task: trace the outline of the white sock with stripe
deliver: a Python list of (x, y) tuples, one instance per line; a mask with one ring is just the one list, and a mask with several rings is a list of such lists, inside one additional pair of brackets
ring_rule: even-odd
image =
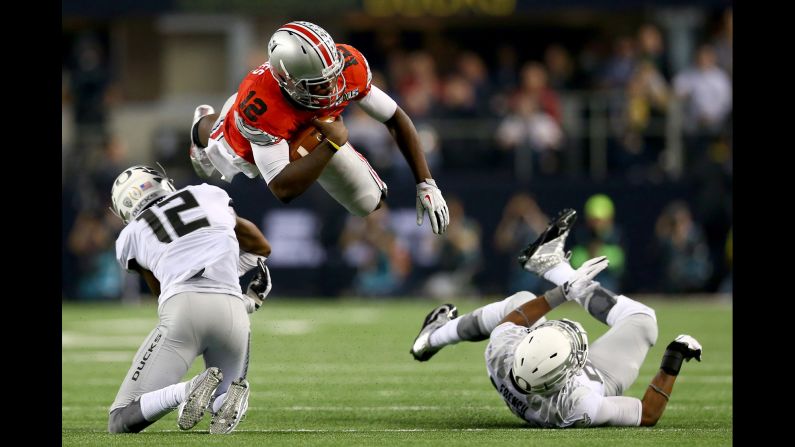
[(431, 347), (438, 347), (457, 343), (461, 341), (457, 331), (458, 325), (461, 320), (459, 317), (450, 321), (432, 333), (429, 340)]

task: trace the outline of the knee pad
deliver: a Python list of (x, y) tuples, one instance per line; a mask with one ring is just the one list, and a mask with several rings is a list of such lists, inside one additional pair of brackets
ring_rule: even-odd
[[(457, 331), (462, 340), (473, 341), (480, 341), (489, 338), (492, 329), (509, 313), (525, 303), (537, 297), (533, 294), (526, 291), (521, 291), (501, 301), (484, 306), (462, 317), (457, 327)], [(542, 317), (539, 321), (546, 320)]]
[(461, 318), (457, 327), (457, 333), (462, 340), (469, 341), (481, 341), (489, 338), (490, 333), (486, 333), (480, 326), (479, 321), (482, 313), (482, 309), (477, 309), (477, 310), (462, 317)]
[(595, 318), (603, 323), (608, 324), (608, 315), (616, 304), (617, 302), (617, 296), (609, 290), (599, 286), (596, 289), (586, 304), (586, 310)]

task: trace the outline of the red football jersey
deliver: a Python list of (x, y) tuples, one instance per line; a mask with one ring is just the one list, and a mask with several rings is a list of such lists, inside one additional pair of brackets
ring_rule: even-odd
[(270, 72), (268, 62), (263, 64), (248, 74), (240, 84), (235, 104), (229, 109), (223, 124), (211, 137), (216, 138), (223, 130), (224, 137), (237, 155), (254, 164), (250, 141), (237, 127), (241, 126), (254, 142), (263, 145), (273, 144), (283, 139), (290, 141), (298, 130), (310, 124), (312, 118), (329, 115), (338, 117), (352, 100), (360, 100), (370, 91), (372, 75), (367, 62), (363, 55), (350, 45), (337, 44), (337, 48), (344, 56), (344, 68), (342, 72), (346, 83), (342, 102), (334, 107), (322, 110), (313, 110), (301, 108), (287, 98)]

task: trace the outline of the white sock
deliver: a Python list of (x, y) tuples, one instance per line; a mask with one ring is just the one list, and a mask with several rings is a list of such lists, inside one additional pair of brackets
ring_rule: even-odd
[(558, 286), (563, 284), (567, 281), (574, 275), (575, 271), (568, 262), (564, 261), (556, 265), (542, 275), (542, 277), (548, 280)]
[(141, 412), (146, 420), (152, 422), (159, 419), (169, 412), (177, 408), (185, 399), (190, 381), (180, 383), (168, 386), (158, 390), (143, 394), (140, 398)]
[(460, 317), (450, 321), (432, 333), (429, 340), (431, 347), (442, 347), (451, 344), (457, 343), (461, 341), (457, 331), (458, 325), (461, 320)]
[(213, 413), (217, 413), (219, 411), (225, 400), (227, 393), (223, 393), (215, 398), (212, 405), (212, 411)]

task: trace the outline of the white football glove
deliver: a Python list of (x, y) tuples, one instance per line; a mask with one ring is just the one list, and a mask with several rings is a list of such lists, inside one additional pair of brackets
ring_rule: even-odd
[(246, 296), (250, 299), (247, 306), (248, 313), (252, 313), (258, 310), (268, 295), (272, 288), (272, 284), (268, 267), (265, 264), (263, 258), (258, 258), (257, 263), (258, 269), (254, 277), (249, 284), (247, 289)]
[[(675, 340), (669, 344), (668, 348), (673, 348), (679, 350), (683, 355), (685, 360), (689, 362), (693, 358), (700, 362), (702, 353), (702, 347), (696, 339), (689, 335), (685, 334), (678, 335)], [(674, 344), (679, 344), (680, 346), (673, 347)]]
[(561, 286), (562, 292), (566, 300), (571, 301), (576, 301), (581, 305), (585, 306), (588, 300), (600, 284), (592, 279), (609, 266), (609, 262), (606, 256), (601, 256), (586, 261), (581, 267), (576, 270), (574, 275), (565, 283)]
[(425, 181), (417, 184), (417, 196), (416, 201), (417, 221), (417, 225), (421, 226), (424, 220), (425, 211), (427, 210), (432, 229), (435, 234), (441, 234), (445, 232), (449, 224), (449, 211), (445, 200), (442, 195), (440, 190), (433, 179), (425, 179)]

